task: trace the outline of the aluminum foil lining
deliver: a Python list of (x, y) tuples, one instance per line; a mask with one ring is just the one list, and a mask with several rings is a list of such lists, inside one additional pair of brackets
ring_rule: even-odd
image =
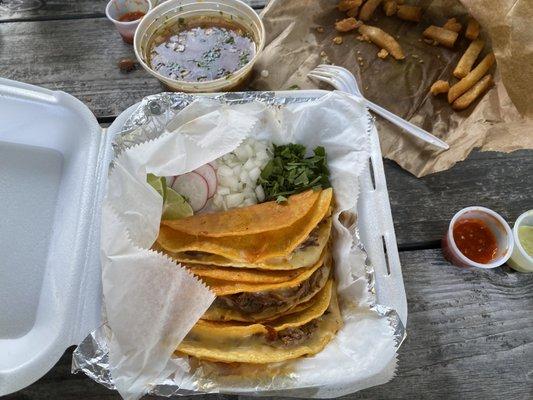
[[(194, 95), (182, 93), (162, 93), (145, 97), (124, 125), (122, 131), (113, 138), (112, 145), (115, 157), (123, 151), (138, 144), (157, 138), (165, 132), (165, 126), (183, 109), (194, 101), (198, 95)], [(110, 334), (110, 328), (104, 323), (101, 327), (89, 334), (77, 347), (73, 353), (71, 373), (82, 372), (95, 381), (110, 389), (115, 389), (109, 370), (108, 358), (109, 352), (107, 341)], [(316, 100), (316, 97), (285, 97), (277, 95), (273, 92), (239, 92), (208, 95), (212, 99), (218, 100), (223, 104), (240, 104), (255, 101), (259, 101), (271, 106), (281, 107), (289, 104), (310, 102)], [(405, 328), (399, 316), (395, 310), (377, 303), (375, 292), (375, 275), (373, 267), (367, 255), (365, 263), (367, 289), (373, 300), (369, 308), (382, 317), (386, 317), (390, 324), (397, 351), (403, 342), (406, 336)], [(150, 394), (168, 397), (173, 396), (188, 396), (194, 394), (219, 393), (217, 387), (202, 387), (201, 391), (184, 390), (179, 387), (169, 378), (162, 384), (156, 385), (150, 389)], [(353, 230), (355, 244), (366, 254), (356, 225)], [(369, 116), (368, 127), (369, 131), (373, 126), (373, 118)]]

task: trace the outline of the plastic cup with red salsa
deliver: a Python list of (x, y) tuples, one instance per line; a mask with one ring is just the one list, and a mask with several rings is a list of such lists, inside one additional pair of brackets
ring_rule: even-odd
[(106, 17), (113, 22), (125, 43), (133, 44), (134, 34), (143, 16), (151, 10), (152, 6), (151, 2), (148, 0), (110, 0), (106, 7)]
[(447, 232), (442, 241), (442, 248), (445, 258), (455, 265), (460, 267), (495, 268), (505, 263), (509, 258), (513, 250), (514, 242), (512, 232), (506, 221), (499, 214), (487, 208), (474, 206), (465, 208), (456, 213), (451, 221)]

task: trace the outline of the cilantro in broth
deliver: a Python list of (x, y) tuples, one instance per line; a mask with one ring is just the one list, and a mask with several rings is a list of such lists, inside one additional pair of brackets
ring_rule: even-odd
[(275, 200), (278, 202), (282, 202), (286, 201), (288, 196), (310, 189), (318, 190), (330, 187), (329, 174), (325, 149), (321, 146), (314, 148), (314, 156), (305, 157), (306, 151), (306, 147), (299, 144), (289, 144), (278, 146), (274, 145), (273, 150), (273, 158), (265, 165), (257, 182), (263, 186), (266, 200)]

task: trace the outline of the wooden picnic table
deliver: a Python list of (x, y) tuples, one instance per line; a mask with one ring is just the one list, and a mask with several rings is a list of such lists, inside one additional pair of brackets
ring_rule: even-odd
[[(402, 399), (431, 398), (454, 399), (533, 399), (533, 274), (520, 274), (506, 267), (489, 270), (463, 270), (452, 266), (442, 258), (440, 240), (452, 215), (465, 206), (476, 204), (494, 209), (512, 224), (519, 214), (533, 207), (533, 151), (520, 150), (512, 153), (476, 152), (449, 170), (418, 179), (400, 168), (393, 162), (385, 160), (385, 169), (408, 302), (407, 338), (400, 350), (397, 375), (391, 382), (345, 397), (351, 399)], [(70, 93), (84, 102), (93, 112), (103, 126), (109, 125), (120, 112), (146, 96), (163, 91), (159, 82), (140, 69), (124, 75), (117, 67), (117, 62), (124, 57), (134, 58), (132, 47), (121, 42), (114, 27), (104, 16), (105, 0), (47, 0), (35, 11), (11, 12), (0, 9), (0, 76)], [(34, 384), (5, 398), (10, 400), (59, 399), (120, 399), (119, 395), (97, 384), (82, 374), (70, 374), (72, 348), (67, 350), (54, 368)], [(248, 1), (259, 11), (265, 0)], [(202, 397), (234, 399), (238, 396), (210, 395)]]

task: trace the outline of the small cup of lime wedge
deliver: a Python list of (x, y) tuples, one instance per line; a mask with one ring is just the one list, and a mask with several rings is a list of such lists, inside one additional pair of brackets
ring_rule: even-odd
[(519, 216), (514, 225), (513, 230), (513, 234), (515, 242), (515, 245), (511, 256), (507, 263), (514, 269), (521, 272), (533, 272), (533, 210), (529, 210)]

